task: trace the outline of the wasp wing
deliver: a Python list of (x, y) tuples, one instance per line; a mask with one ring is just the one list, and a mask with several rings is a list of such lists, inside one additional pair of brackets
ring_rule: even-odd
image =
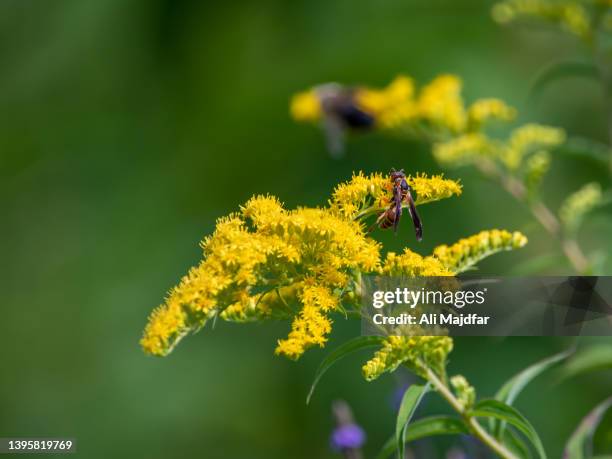
[(408, 191), (406, 196), (409, 206), (409, 211), (415, 230), (416, 237), (418, 241), (421, 241), (423, 232), (422, 223), (418, 214), (416, 208), (414, 201), (411, 195), (410, 191)]
[(327, 147), (329, 153), (332, 158), (338, 159), (344, 156), (345, 146), (345, 129), (341, 120), (337, 116), (331, 115), (326, 115), (323, 120), (323, 129), (325, 134)]
[(393, 197), (395, 205), (395, 218), (393, 223), (394, 231), (396, 233), (402, 213), (402, 191), (400, 186), (394, 186), (394, 197)]

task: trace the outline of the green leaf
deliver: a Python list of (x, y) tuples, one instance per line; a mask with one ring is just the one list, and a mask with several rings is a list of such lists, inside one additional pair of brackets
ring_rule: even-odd
[(569, 156), (574, 156), (583, 159), (590, 159), (603, 164), (608, 165), (611, 154), (610, 147), (606, 144), (585, 138), (577, 137), (571, 137), (563, 144), (555, 149), (556, 152)]
[(563, 459), (581, 459), (585, 458), (585, 451), (587, 442), (592, 438), (601, 420), (606, 412), (612, 405), (612, 396), (599, 404), (590, 412), (585, 416), (568, 441), (564, 450)]
[(506, 422), (514, 427), (526, 436), (529, 441), (533, 444), (540, 458), (546, 459), (546, 454), (542, 443), (536, 431), (526, 418), (516, 409), (500, 401), (492, 399), (488, 399), (480, 402), (473, 409), (470, 414), (476, 417), (491, 417)]
[[(521, 392), (532, 380), (557, 363), (571, 355), (575, 349), (571, 348), (567, 350), (544, 359), (529, 366), (511, 378), (499, 389), (494, 398), (511, 406)], [(505, 425), (505, 422), (493, 421), (493, 434), (498, 438), (502, 437)]]
[(429, 391), (429, 383), (423, 386), (414, 384), (407, 389), (403, 396), (396, 420), (395, 438), (397, 450), (400, 458), (405, 458), (404, 451), (406, 440), (406, 432), (408, 424), (410, 421), (423, 396)]
[(560, 376), (561, 380), (573, 377), (589, 372), (597, 370), (612, 368), (612, 346), (603, 344), (586, 347), (578, 351), (560, 370)]
[(375, 336), (361, 336), (350, 340), (334, 350), (323, 359), (316, 371), (315, 376), (306, 400), (307, 405), (309, 403), (316, 387), (322, 377), (336, 362), (350, 354), (359, 350), (372, 347), (380, 346), (384, 339), (383, 337)]
[(599, 74), (597, 66), (590, 62), (578, 61), (558, 61), (550, 64), (542, 68), (536, 75), (531, 84), (529, 92), (530, 98), (540, 94), (542, 90), (553, 82), (562, 78), (575, 77), (598, 78)]
[[(418, 440), (430, 436), (445, 435), (468, 434), (469, 430), (464, 423), (460, 419), (447, 416), (434, 416), (426, 418), (420, 419), (409, 424), (408, 425), (405, 432), (405, 443)], [(379, 453), (376, 457), (378, 459), (385, 459), (392, 455), (396, 450), (396, 437), (391, 437), (385, 444)]]
[(526, 458), (531, 457), (530, 452), (528, 447), (515, 431), (512, 429), (506, 429), (504, 432), (504, 444), (512, 451), (521, 458)]

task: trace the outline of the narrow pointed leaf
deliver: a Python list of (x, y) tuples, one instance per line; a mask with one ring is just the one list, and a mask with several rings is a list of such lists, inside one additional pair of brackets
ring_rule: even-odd
[(562, 380), (580, 375), (588, 372), (610, 368), (612, 368), (612, 346), (603, 344), (586, 347), (580, 350), (560, 369), (560, 375)]
[[(426, 437), (442, 435), (468, 434), (469, 431), (465, 424), (459, 419), (448, 416), (434, 416), (426, 418), (420, 419), (409, 424), (408, 425), (405, 432), (405, 443), (418, 440)], [(391, 456), (397, 449), (395, 437), (391, 437), (385, 444), (375, 459), (385, 459)]]
[(404, 452), (406, 437), (405, 437), (408, 424), (412, 417), (422, 398), (429, 389), (429, 384), (423, 385), (412, 384), (406, 391), (403, 396), (398, 413), (396, 423), (395, 438), (397, 450), (400, 458), (404, 458)]
[(525, 444), (523, 440), (514, 429), (505, 429), (503, 437), (504, 439), (504, 444), (520, 458), (527, 458), (531, 457), (529, 447)]
[(563, 459), (584, 459), (586, 457), (585, 452), (587, 443), (590, 442), (600, 422), (606, 412), (612, 405), (612, 396), (599, 404), (583, 419), (566, 444), (563, 456)]
[(380, 346), (384, 338), (376, 336), (360, 336), (346, 342), (334, 350), (323, 359), (316, 371), (314, 379), (307, 397), (306, 403), (309, 403), (316, 387), (323, 375), (338, 361), (350, 354), (363, 349), (367, 348)]
[(551, 83), (562, 78), (575, 77), (597, 78), (599, 74), (597, 67), (592, 62), (570, 61), (561, 61), (551, 63), (542, 69), (536, 76), (533, 81), (529, 92), (531, 97), (536, 96), (547, 86)]
[[(535, 378), (559, 362), (565, 359), (574, 352), (574, 347), (567, 350), (544, 359), (529, 366), (518, 373), (511, 378), (499, 389), (494, 398), (511, 406), (516, 398), (527, 385)], [(503, 432), (506, 424), (495, 419), (492, 424), (493, 428), (493, 433), (496, 438), (502, 438)]]
[(516, 409), (500, 401), (492, 399), (488, 399), (480, 402), (475, 406), (471, 413), (474, 417), (491, 417), (508, 423), (524, 434), (534, 447), (541, 459), (546, 459), (546, 454), (542, 443), (536, 431), (526, 418)]

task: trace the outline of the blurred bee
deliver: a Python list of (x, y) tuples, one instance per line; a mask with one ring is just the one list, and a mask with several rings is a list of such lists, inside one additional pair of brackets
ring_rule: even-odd
[(345, 134), (347, 130), (360, 131), (367, 130), (373, 127), (375, 122), (374, 117), (358, 107), (355, 99), (356, 89), (344, 87), (336, 83), (328, 83), (314, 88), (319, 99), (323, 113), (323, 128), (326, 136), (327, 146), (331, 155), (336, 158), (342, 156), (344, 152), (344, 148)]
[(389, 175), (393, 185), (393, 192), (392, 201), (389, 207), (379, 215), (374, 225), (382, 229), (389, 229), (392, 225), (396, 233), (402, 214), (402, 205), (405, 201), (408, 205), (408, 210), (412, 220), (415, 229), (416, 239), (422, 241), (422, 234), (423, 230), (421, 221), (416, 209), (411, 193), (411, 188), (407, 182), (404, 170), (396, 171), (392, 168)]

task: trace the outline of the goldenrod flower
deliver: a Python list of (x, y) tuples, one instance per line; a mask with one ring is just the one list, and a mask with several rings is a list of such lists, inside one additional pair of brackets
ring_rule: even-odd
[(462, 192), (462, 185), (457, 181), (443, 178), (443, 175), (436, 175), (428, 177), (424, 174), (417, 174), (414, 176), (409, 176), (407, 180), (409, 185), (416, 194), (416, 198), (415, 203), (418, 205), (431, 202), (450, 197), (454, 195), (459, 196)]
[[(368, 272), (377, 271), (379, 264), (379, 244), (367, 237), (359, 223), (339, 216), (328, 209), (303, 208), (290, 211), (284, 209), (276, 198), (267, 196), (256, 196), (244, 205), (240, 213), (219, 220), (214, 234), (203, 241), (204, 259), (198, 267), (192, 269), (171, 292), (165, 304), (153, 313), (141, 343), (146, 352), (164, 356), (187, 331), (198, 329), (211, 317), (218, 314), (225, 320), (245, 320), (274, 317), (278, 308), (281, 315), (291, 315), (291, 308), (302, 309), (299, 313), (300, 322), (294, 323), (294, 330), (308, 330), (308, 340), (304, 341), (302, 348), (321, 341), (323, 335), (314, 333), (327, 330), (325, 319), (320, 316), (330, 310), (326, 303), (322, 306), (320, 294), (315, 302), (310, 295), (315, 284), (321, 291), (340, 291), (350, 281), (347, 273), (357, 270)], [(282, 294), (290, 295), (286, 302), (281, 300)]]
[[(348, 181), (337, 186), (332, 195), (330, 202), (330, 208), (334, 211), (347, 218), (355, 218), (367, 209), (379, 210), (389, 205), (392, 194), (392, 183), (388, 177), (381, 174), (372, 174), (367, 176), (360, 172)], [(461, 194), (462, 188), (459, 182), (449, 179), (444, 179), (442, 175), (428, 177), (424, 174), (417, 174), (406, 179), (416, 195), (415, 204), (421, 205)]]
[[(473, 236), (461, 240), (451, 246), (443, 245), (436, 247), (432, 256), (423, 257), (406, 248), (400, 256), (390, 251), (382, 267), (382, 273), (392, 276), (418, 277), (453, 276), (468, 269), (483, 258), (504, 250), (510, 250), (524, 246), (527, 241), (526, 237), (518, 232), (511, 233), (504, 230), (492, 230), (481, 232)], [(398, 329), (397, 334), (386, 338), (381, 347), (363, 367), (363, 374), (367, 380), (372, 380), (384, 373), (394, 371), (400, 364), (405, 364), (422, 377), (426, 366), (443, 378), (445, 364), (448, 353), (452, 350), (452, 339), (444, 336), (415, 336), (415, 330), (412, 326), (409, 331)], [(469, 404), (470, 396), (469, 389), (465, 387), (464, 402)], [(411, 336), (404, 336), (407, 332)]]
[[(214, 233), (202, 242), (204, 258), (198, 266), (193, 268), (169, 294), (164, 304), (153, 311), (140, 344), (146, 352), (155, 355), (167, 355), (183, 336), (202, 327), (213, 316), (229, 321), (246, 322), (276, 318), (293, 319), (288, 338), (278, 340), (275, 353), (296, 360), (311, 346), (324, 346), (332, 327), (331, 314), (359, 300), (358, 280), (362, 274), (379, 273), (394, 276), (452, 276), (489, 254), (523, 245), (527, 240), (519, 233), (493, 230), (462, 240), (450, 247), (437, 247), (432, 256), (422, 256), (408, 249), (401, 254), (389, 253), (381, 265), (379, 244), (365, 234), (360, 220), (378, 205), (388, 205), (391, 181), (381, 174), (364, 175), (360, 173), (336, 188), (327, 208), (302, 208), (287, 210), (274, 196), (255, 196), (242, 206), (239, 212), (218, 220)], [(452, 349), (452, 339), (445, 336), (390, 336), (362, 370), (369, 381), (404, 363), (422, 376), (430, 369), (443, 378), (447, 355)], [(418, 174), (407, 179), (417, 195), (417, 205), (461, 193), (461, 186), (456, 181)]]
[(310, 90), (296, 94), (292, 97), (290, 105), (290, 111), (291, 115), (296, 121), (305, 122), (315, 122), (321, 119), (322, 115), (322, 109), (320, 100), (315, 89), (310, 89)]
[(460, 240), (456, 243), (450, 246), (446, 245), (440, 245), (434, 249), (433, 256), (439, 260), (444, 267), (455, 273), (460, 273), (469, 269), (482, 259), (500, 251), (516, 249), (524, 246), (527, 242), (527, 238), (521, 233), (516, 231), (512, 233), (505, 230), (500, 230), (494, 229), (484, 231), (472, 236)]
[(469, 125), (471, 129), (477, 129), (488, 121), (490, 120), (511, 121), (516, 117), (516, 109), (507, 105), (504, 101), (497, 99), (490, 98), (488, 99), (480, 99), (475, 102), (469, 107), (468, 112)]
[(355, 99), (358, 106), (366, 112), (371, 114), (378, 120), (380, 116), (392, 111), (398, 107), (412, 102), (415, 90), (413, 80), (405, 76), (401, 75), (395, 78), (386, 88), (378, 89), (363, 87), (357, 88), (355, 92)]
[(530, 18), (544, 20), (558, 24), (565, 29), (583, 39), (589, 39), (591, 35), (591, 20), (588, 13), (583, 5), (575, 1), (535, 0), (506, 0), (496, 4), (493, 8), (492, 13), (494, 19), (498, 22), (503, 24), (511, 22), (521, 18)]
[(540, 149), (552, 148), (562, 144), (565, 140), (565, 132), (561, 129), (535, 124), (526, 124), (514, 130), (507, 142), (500, 152), (500, 158), (509, 170), (516, 170), (521, 164), (524, 157), (531, 153)]
[(381, 347), (367, 363), (361, 368), (365, 379), (371, 381), (377, 378), (385, 372), (394, 372), (402, 363), (419, 375), (426, 378), (427, 367), (441, 377), (445, 374), (446, 359), (453, 347), (453, 342), (452, 338), (444, 336), (388, 336), (384, 341)]
[(339, 302), (339, 298), (328, 288), (310, 282), (302, 291), (299, 296), (303, 305), (302, 309), (293, 321), (292, 329), (287, 339), (279, 340), (276, 353), (295, 359), (299, 358), (308, 347), (316, 345), (322, 347), (327, 340), (327, 336), (331, 331), (331, 321), (326, 314), (337, 309)]
[(467, 118), (463, 102), (461, 95), (462, 83), (460, 79), (453, 75), (442, 75), (436, 78), (422, 89), (418, 101), (419, 113), (422, 118), (435, 126), (440, 126), (456, 133), (462, 131), (465, 127)]
[(559, 214), (561, 221), (568, 232), (575, 232), (579, 227), (583, 220), (585, 215), (602, 203), (603, 197), (601, 187), (598, 183), (593, 182), (585, 185), (577, 191), (568, 196), (560, 207)]
[(535, 153), (526, 161), (525, 168), (524, 182), (530, 194), (532, 195), (536, 193), (542, 181), (544, 176), (550, 168), (551, 156), (549, 152), (543, 150)]
[(424, 257), (406, 248), (402, 254), (398, 255), (393, 252), (389, 252), (382, 267), (383, 274), (394, 276), (422, 277), (433, 276), (451, 276), (455, 274), (443, 265), (438, 259), (432, 256)]
[(483, 134), (478, 132), (471, 132), (459, 136), (447, 141), (434, 144), (433, 149), (433, 155), (438, 162), (445, 165), (454, 166), (464, 165), (472, 162), (482, 156), (491, 156), (495, 150), (495, 144)]

